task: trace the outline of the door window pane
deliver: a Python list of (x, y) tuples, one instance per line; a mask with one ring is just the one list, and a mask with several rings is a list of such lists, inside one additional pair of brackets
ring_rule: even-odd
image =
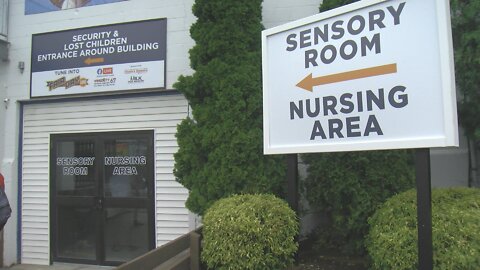
[(106, 261), (127, 261), (137, 257), (149, 251), (148, 230), (148, 217), (146, 209), (134, 208), (107, 208), (105, 212), (105, 245)]
[(94, 196), (95, 192), (95, 161), (94, 142), (91, 140), (83, 140), (80, 139), (76, 140), (57, 142), (54, 162), (56, 177), (56, 187), (58, 195), (89, 196)]
[(58, 206), (58, 217), (57, 251), (58, 257), (77, 259), (83, 259), (96, 260), (96, 235), (95, 230), (96, 226), (94, 210), (90, 207)]
[(51, 172), (54, 187), (52, 204), (54, 240), (52, 252), (55, 260), (63, 260), (83, 262), (87, 261), (100, 264), (109, 264), (128, 261), (149, 251), (154, 241), (149, 237), (154, 227), (149, 213), (152, 202), (153, 163), (152, 133), (113, 132), (111, 133), (96, 133), (84, 134), (52, 135)]
[(130, 139), (113, 139), (105, 141), (105, 148), (104, 167), (105, 175), (104, 179), (105, 183), (105, 197), (136, 197), (147, 198), (147, 186), (149, 173), (147, 168), (151, 168), (148, 152), (153, 150), (148, 148), (148, 143), (147, 139), (134, 138)]

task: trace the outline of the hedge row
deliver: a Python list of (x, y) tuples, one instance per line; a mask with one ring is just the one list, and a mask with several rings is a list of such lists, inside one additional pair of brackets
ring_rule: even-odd
[[(217, 201), (204, 215), (204, 234), (202, 259), (210, 269), (258, 269), (273, 270), (284, 269), (293, 263), (293, 255), (298, 247), (294, 237), (298, 234), (298, 222), (294, 213), (285, 202), (272, 195), (237, 195)], [(442, 270), (459, 269), (480, 269), (480, 189), (468, 188), (452, 188), (448, 189), (433, 189), (432, 194), (432, 208), (434, 269)], [(413, 189), (394, 196), (386, 201), (369, 220), (370, 230), (365, 243), (371, 259), (371, 269), (418, 270), (416, 191)]]

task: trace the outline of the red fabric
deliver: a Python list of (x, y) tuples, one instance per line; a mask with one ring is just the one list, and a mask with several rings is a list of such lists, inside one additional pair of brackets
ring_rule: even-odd
[(5, 184), (3, 175), (0, 173), (0, 187), (3, 191), (5, 188)]

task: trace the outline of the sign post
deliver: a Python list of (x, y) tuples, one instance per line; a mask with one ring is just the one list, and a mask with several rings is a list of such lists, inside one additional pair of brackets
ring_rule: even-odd
[(418, 256), (419, 260), (418, 269), (433, 269), (433, 255), (432, 232), (431, 194), (431, 184), (430, 161), (430, 153), (429, 149), (426, 148), (422, 149), (416, 149), (415, 156), (416, 181), (417, 193), (417, 199), (418, 243)]
[(298, 213), (299, 209), (298, 200), (299, 202), (298, 190), (299, 186), (298, 185), (298, 155), (296, 154), (290, 154), (288, 155), (287, 156), (287, 199), (288, 203), (293, 210), (297, 213)]
[(418, 148), (417, 181), (419, 231), (419, 253), (422, 269), (431, 269), (432, 254), (431, 241), (431, 197), (428, 153), (428, 148), (458, 146), (458, 135), (449, 1), (445, 0), (365, 0), (263, 31), (262, 36), (264, 137), (264, 154), (291, 154), (304, 153)]

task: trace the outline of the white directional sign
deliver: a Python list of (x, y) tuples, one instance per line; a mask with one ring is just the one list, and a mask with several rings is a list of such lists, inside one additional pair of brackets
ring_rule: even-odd
[(458, 146), (458, 139), (450, 17), (448, 0), (365, 0), (333, 10), (267, 30), (262, 32), (264, 111), (264, 150), (265, 154), (320, 152)]

